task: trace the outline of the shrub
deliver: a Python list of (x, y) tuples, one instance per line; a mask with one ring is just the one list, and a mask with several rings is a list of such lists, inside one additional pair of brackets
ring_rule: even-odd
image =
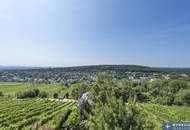
[(127, 105), (120, 99), (115, 98), (117, 97), (111, 96), (112, 97), (108, 97), (107, 102), (103, 104), (102, 102), (97, 103), (95, 109), (92, 110), (93, 113), (88, 115), (87, 128), (91, 130), (98, 130), (96, 129), (105, 130), (144, 130), (144, 129), (148, 130), (152, 130), (155, 128), (155, 124), (150, 119), (145, 116), (146, 114), (143, 112), (141, 110), (137, 105), (134, 98), (128, 100), (130, 100)]
[(0, 92), (0, 96), (4, 96), (3, 92), (1, 90)]
[(89, 89), (89, 86), (85, 83), (81, 84), (77, 84), (72, 86), (70, 96), (71, 94), (71, 98), (73, 98), (77, 100), (80, 99), (80, 98), (82, 95), (84, 93), (88, 91), (89, 91), (90, 87)]
[(20, 92), (16, 93), (16, 97), (19, 98), (34, 98), (38, 97), (40, 93), (39, 89), (31, 89), (33, 90), (23, 91), (25, 92)]
[(183, 89), (181, 90), (176, 94), (174, 102), (176, 105), (190, 105), (190, 89)]
[(53, 96), (53, 98), (57, 99), (58, 97), (58, 93), (54, 93)]
[[(114, 81), (107, 78), (108, 79), (102, 79), (97, 82), (93, 87), (90, 92), (91, 97), (96, 103), (94, 110), (93, 108), (90, 114), (88, 112), (86, 128), (92, 130), (122, 130), (144, 130), (144, 129), (148, 130), (152, 130), (156, 127), (153, 121), (145, 116), (146, 114), (145, 112), (141, 111), (141, 110), (137, 104), (136, 101), (139, 97), (138, 93), (134, 91), (134, 87), (133, 86), (132, 88), (130, 84), (125, 84), (125, 86), (124, 90), (120, 91), (117, 89), (118, 85), (116, 81), (115, 83)], [(123, 98), (124, 97), (120, 96), (120, 93), (128, 93), (129, 97)], [(142, 88), (137, 88), (139, 92), (144, 91), (140, 89)], [(127, 103), (122, 99), (128, 99), (128, 103)]]
[(43, 91), (44, 92), (40, 92), (39, 95), (40, 98), (46, 98), (48, 96), (47, 92)]
[(75, 128), (78, 127), (79, 120), (80, 118), (80, 114), (77, 107), (73, 107), (72, 110), (71, 114), (68, 116), (68, 118), (65, 123), (65, 128), (77, 129)]
[(16, 97), (19, 98), (34, 98), (38, 96), (38, 93), (39, 89), (38, 92), (36, 88), (35, 90), (30, 90), (22, 92), (20, 92), (16, 93)]
[(34, 93), (35, 91), (36, 96), (38, 96), (40, 92), (40, 90), (38, 89), (33, 89)]

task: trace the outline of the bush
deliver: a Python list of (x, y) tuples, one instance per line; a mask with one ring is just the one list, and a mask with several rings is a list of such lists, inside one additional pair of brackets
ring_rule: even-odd
[(102, 102), (97, 103), (95, 109), (93, 109), (92, 114), (89, 114), (87, 124), (87, 128), (91, 130), (116, 130), (144, 130), (144, 129), (148, 130), (152, 130), (156, 127), (155, 126), (154, 122), (151, 121), (151, 118), (147, 118), (146, 114), (138, 107), (134, 98), (128, 100), (131, 100), (126, 105), (121, 99), (117, 99), (115, 96), (107, 97), (107, 102), (103, 104)]
[(190, 105), (190, 89), (183, 89), (181, 90), (177, 93), (175, 97), (174, 102), (176, 105)]
[(77, 84), (72, 86), (70, 96), (71, 94), (71, 98), (73, 98), (77, 100), (80, 99), (80, 98), (82, 95), (84, 93), (88, 91), (89, 91), (90, 88), (89, 87), (87, 84), (83, 83), (84, 84)]
[(39, 89), (32, 89), (34, 90), (23, 91), (25, 92), (20, 92), (16, 93), (16, 97), (19, 98), (34, 98), (38, 96), (39, 94)]
[(65, 123), (65, 128), (76, 129), (77, 129), (79, 124), (77, 123), (79, 123), (80, 115), (80, 114), (77, 107), (73, 107), (72, 110), (71, 114), (68, 116), (68, 118)]
[(24, 98), (24, 96), (23, 92), (17, 92), (16, 95), (17, 98)]
[(58, 97), (58, 93), (54, 93), (53, 96), (53, 98), (57, 99)]
[(39, 95), (40, 98), (44, 98), (48, 97), (48, 96), (47, 92), (43, 91), (44, 92), (40, 92)]
[(4, 96), (3, 92), (1, 90), (0, 92), (0, 96)]
[(25, 92), (20, 92), (16, 93), (16, 97), (19, 98), (34, 98), (38, 97), (42, 98), (45, 98), (49, 95), (45, 92), (40, 92), (39, 89), (31, 89), (33, 90), (23, 91)]
[[(125, 89), (124, 91), (120, 91), (117, 89), (118, 85), (117, 83), (112, 80), (108, 79), (102, 79), (98, 81), (98, 83), (91, 89), (90, 93), (91, 97), (96, 103), (96, 105), (94, 109), (92, 109), (92, 113), (88, 113), (87, 119), (87, 123), (86, 125), (87, 129), (94, 130), (124, 130), (145, 130), (143, 129), (149, 130), (153, 130), (155, 127), (155, 125), (151, 118), (147, 118), (146, 113), (142, 111), (136, 103), (136, 99), (138, 98), (138, 93), (133, 90), (133, 87), (130, 86), (130, 84), (126, 84)], [(128, 103), (126, 105), (126, 103), (118, 93), (123, 93), (123, 92), (127, 93), (131, 96), (125, 98), (125, 100), (128, 99)], [(133, 98), (130, 97), (132, 96)]]
[(38, 96), (40, 92), (40, 90), (38, 89), (33, 89), (34, 93), (35, 91), (36, 96)]
[(148, 84), (148, 89), (146, 90), (148, 94), (150, 101), (154, 103), (158, 103), (164, 105), (181, 105), (188, 104), (188, 94), (190, 87), (190, 83), (189, 81), (181, 80), (171, 80), (167, 81), (163, 80), (159, 80), (161, 81), (152, 82)]

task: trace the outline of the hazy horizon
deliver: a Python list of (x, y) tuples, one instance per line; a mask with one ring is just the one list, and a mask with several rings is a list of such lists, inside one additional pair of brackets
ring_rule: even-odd
[(81, 65), (65, 66), (37, 66), (21, 65), (0, 65), (0, 68), (5, 68), (3, 67), (7, 68), (5, 67), (12, 68), (27, 68), (25, 69), (30, 68), (60, 68), (75, 67), (82, 67), (87, 66), (85, 67), (92, 66), (108, 66), (106, 65), (111, 66), (117, 66), (121, 65), (132, 66), (140, 66), (144, 67), (159, 68), (171, 68), (172, 70), (172, 68), (176, 69), (174, 68), (179, 69), (190, 69), (190, 67), (188, 66), (183, 67), (177, 66), (150, 66), (146, 65), (134, 64), (91, 64), (87, 65)]
[(164, 0), (154, 1), (140, 0), (94, 0), (96, 1), (88, 0), (81, 1), (71, 0), (67, 1), (59, 0), (49, 1), (51, 0), (27, 0), (1, 0), (0, 5), (0, 66), (23, 66), (46, 67), (62, 67), (90, 65), (103, 65), (107, 64), (116, 65), (124, 64), (129, 65), (140, 65), (154, 67), (190, 67), (190, 61), (188, 60), (190, 56), (190, 40), (189, 36), (190, 32), (190, 20), (189, 11), (190, 1), (182, 0)]

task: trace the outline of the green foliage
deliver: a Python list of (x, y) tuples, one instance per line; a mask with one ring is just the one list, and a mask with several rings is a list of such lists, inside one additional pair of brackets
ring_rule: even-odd
[(84, 93), (88, 91), (89, 91), (90, 87), (85, 83), (81, 83), (83, 84), (77, 84), (73, 85), (70, 89), (71, 89), (69, 96), (70, 94), (71, 98), (78, 100), (82, 95)]
[(127, 102), (129, 97), (133, 97), (136, 96), (138, 101), (141, 102), (147, 102), (149, 99), (147, 92), (146, 85), (145, 83), (137, 83), (125, 80), (117, 81), (119, 80), (113, 80), (108, 76), (109, 77), (100, 78), (93, 86), (90, 90), (92, 100), (93, 99), (96, 103), (96, 100), (99, 100), (103, 102), (106, 102), (106, 98), (105, 97), (107, 96), (107, 92), (112, 91), (113, 91), (114, 95), (117, 99), (121, 98), (124, 102)]
[(39, 93), (39, 98), (47, 98), (48, 97), (48, 93), (44, 91), (43, 91)]
[[(88, 116), (87, 119), (87, 123), (86, 125), (89, 130), (98, 130), (96, 129), (105, 130), (143, 130), (145, 129), (150, 130), (154, 129), (155, 125), (154, 124), (151, 120), (145, 118), (144, 113), (142, 113), (140, 109), (136, 103), (136, 98), (135, 94), (136, 94), (133, 90), (132, 92), (132, 87), (128, 84), (126, 85), (124, 89), (120, 91), (120, 90), (117, 89), (118, 84), (114, 81), (109, 79), (110, 78), (105, 78), (107, 79), (100, 80), (92, 87), (90, 92), (91, 94), (91, 98), (96, 102), (96, 106)], [(130, 97), (134, 95), (135, 98), (126, 98), (128, 99), (128, 103), (127, 104), (123, 101), (122, 96), (118, 97), (119, 93), (124, 93), (124, 92), (128, 93)]]
[(188, 81), (178, 80), (173, 80), (169, 81), (156, 81), (148, 84), (148, 87), (147, 92), (152, 102), (161, 104), (166, 105), (185, 105), (189, 104), (188, 99), (188, 94), (190, 87), (189, 83)]
[(64, 125), (66, 129), (67, 128), (68, 130), (68, 128), (77, 129), (79, 124), (77, 123), (79, 123), (80, 115), (80, 114), (77, 107), (73, 107), (72, 110), (71, 114), (69, 116)]
[(155, 127), (153, 121), (152, 123), (150, 119), (145, 118), (144, 113), (142, 113), (135, 102), (136, 101), (129, 101), (128, 105), (127, 103), (126, 105), (121, 99), (117, 99), (113, 96), (107, 100), (108, 102), (104, 104), (101, 103), (96, 105), (95, 109), (93, 110), (93, 114), (90, 114), (88, 118), (88, 121), (87, 126), (89, 129), (90, 130), (98, 130), (96, 129), (105, 130), (147, 130), (151, 130)]
[[(171, 105), (188, 105), (190, 100), (190, 96), (189, 83), (188, 81), (179, 80), (159, 81), (147, 83), (135, 83), (128, 81), (115, 81), (110, 78), (103, 78), (98, 80), (90, 90), (90, 95), (93, 100), (96, 104), (95, 108), (88, 114), (86, 127), (90, 130), (94, 130), (98, 129), (105, 130), (148, 130), (159, 129), (161, 128), (161, 124), (164, 120), (177, 121), (181, 120), (182, 121), (188, 121), (188, 115), (184, 115), (184, 113), (189, 111), (189, 109), (182, 109), (183, 112), (177, 111), (176, 110), (170, 112), (170, 107), (166, 112), (160, 113), (160, 108), (157, 113), (152, 109), (150, 109), (151, 113), (149, 113), (149, 109), (142, 109), (143, 107), (134, 101), (132, 97), (136, 97), (137, 102), (154, 102), (162, 104)], [(164, 116), (160, 120), (159, 114)], [(175, 115), (179, 115), (176, 117), (175, 119)]]
[(29, 90), (24, 92), (20, 92), (16, 93), (16, 97), (19, 98), (34, 98), (38, 96), (39, 96), (39, 91), (40, 93), (39, 89), (31, 89), (33, 90)]
[(57, 99), (58, 97), (58, 93), (54, 93), (53, 96), (53, 98)]
[(99, 101), (103, 103), (106, 103), (107, 101), (107, 95), (111, 96), (109, 92), (112, 92), (110, 91), (114, 92), (114, 86), (115, 88), (114, 83), (114, 82), (108, 79), (102, 80), (99, 79), (90, 90), (90, 98), (95, 102), (99, 102)]
[(0, 97), (4, 96), (3, 92), (1, 90), (0, 93)]
[(44, 91), (40, 91), (39, 89), (31, 89), (33, 90), (23, 91), (25, 92), (20, 92), (16, 93), (16, 97), (21, 99), (26, 98), (36, 98), (37, 97), (42, 98), (46, 98), (48, 95), (48, 93)]
[(40, 92), (40, 90), (38, 89), (33, 89), (34, 93), (38, 96)]
[(181, 89), (176, 95), (174, 101), (175, 104), (180, 105), (190, 105), (190, 89)]

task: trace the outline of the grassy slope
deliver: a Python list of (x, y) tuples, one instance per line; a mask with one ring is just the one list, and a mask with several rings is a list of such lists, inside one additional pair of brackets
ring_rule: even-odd
[(16, 93), (20, 91), (25, 91), (31, 89), (37, 88), (41, 91), (45, 91), (49, 93), (51, 96), (54, 92), (58, 92), (59, 93), (62, 89), (63, 91), (64, 87), (58, 84), (33, 84), (33, 85), (26, 83), (8, 83), (0, 82), (0, 91), (2, 91), (5, 96), (9, 95), (13, 97), (13, 95), (14, 97)]

